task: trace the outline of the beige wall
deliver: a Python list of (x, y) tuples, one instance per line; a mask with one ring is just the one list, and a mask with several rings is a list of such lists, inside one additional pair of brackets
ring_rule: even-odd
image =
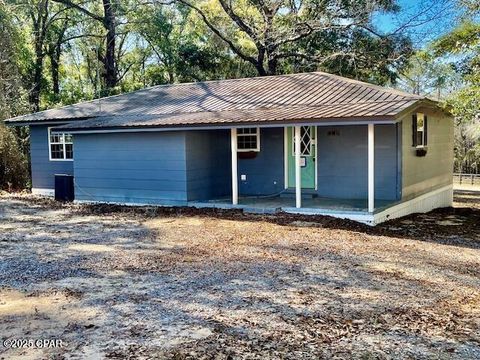
[[(454, 125), (453, 118), (436, 109), (426, 108), (419, 108), (405, 116), (401, 119), (402, 127), (402, 199), (406, 200), (441, 187), (452, 184), (453, 180), (453, 163)], [(415, 112), (422, 112), (426, 114), (428, 118), (428, 138), (427, 153), (425, 157), (417, 157), (415, 153), (415, 149), (412, 145), (412, 114)]]

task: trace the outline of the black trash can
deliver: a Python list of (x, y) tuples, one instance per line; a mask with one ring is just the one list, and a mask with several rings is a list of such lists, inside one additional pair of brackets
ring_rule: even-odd
[(74, 201), (74, 180), (73, 182), (74, 177), (72, 175), (62, 174), (55, 174), (55, 200), (60, 201)]

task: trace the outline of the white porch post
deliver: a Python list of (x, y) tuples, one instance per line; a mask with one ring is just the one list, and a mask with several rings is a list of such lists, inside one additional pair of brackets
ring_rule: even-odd
[(373, 213), (375, 208), (374, 203), (374, 124), (368, 124), (368, 212)]
[(296, 198), (296, 208), (301, 208), (301, 168), (300, 164), (301, 154), (301, 126), (294, 126), (295, 136), (295, 176)]
[(232, 176), (232, 204), (237, 206), (238, 202), (238, 178), (237, 155), (237, 129), (232, 127), (231, 132), (231, 154)]

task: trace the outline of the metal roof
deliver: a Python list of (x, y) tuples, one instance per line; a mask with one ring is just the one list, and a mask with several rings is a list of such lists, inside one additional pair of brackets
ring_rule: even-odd
[(168, 127), (195, 126), (213, 124), (220, 125), (233, 124), (237, 125), (255, 123), (264, 123), (287, 122), (293, 119), (298, 122), (306, 122), (319, 120), (328, 121), (335, 121), (341, 113), (341, 120), (377, 120), (381, 121), (392, 120), (398, 112), (413, 105), (416, 101), (403, 100), (399, 101), (380, 103), (345, 104), (318, 106), (302, 106), (265, 109), (229, 110), (213, 112), (200, 112), (153, 115), (142, 115), (106, 116), (84, 121), (80, 121), (57, 127), (59, 129), (79, 130), (86, 129), (106, 128)]
[(419, 96), (321, 72), (297, 74), (167, 85), (157, 86), (129, 93), (44, 111), (7, 120), (8, 124), (54, 121), (69, 121), (68, 128), (74, 129), (117, 127), (180, 126), (206, 124), (308, 120), (357, 119), (385, 118), (391, 119), (424, 98)]

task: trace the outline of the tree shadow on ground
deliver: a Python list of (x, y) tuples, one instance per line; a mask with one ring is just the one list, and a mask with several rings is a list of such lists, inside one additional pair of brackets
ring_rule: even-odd
[[(401, 246), (372, 254), (367, 247), (361, 254), (342, 246), (343, 230), (354, 233), (357, 243), (368, 240), (363, 234), (385, 236), (392, 224), (387, 224), (384, 230), (332, 218), (290, 215), (261, 216), (232, 211), (199, 210), (188, 208), (130, 208), (105, 205), (83, 206), (61, 205), (47, 220), (42, 214), (53, 211), (47, 206), (31, 213), (19, 205), (18, 218), (11, 221), (16, 238), (5, 243), (3, 269), (0, 284), (22, 290), (56, 289), (76, 294), (75, 301), (62, 305), (76, 307), (102, 315), (102, 319), (81, 318), (77, 323), (69, 323), (58, 307), (45, 314), (57, 322), (67, 323), (62, 335), (76, 342), (78, 357), (91, 344), (100, 344), (109, 357), (152, 357), (209, 358), (219, 354), (236, 357), (249, 352), (258, 357), (272, 358), (331, 357), (335, 356), (354, 357), (371, 353), (374, 358), (386, 353), (409, 358), (450, 354), (450, 346), (461, 359), (462, 346), (471, 341), (470, 350), (480, 353), (474, 338), (462, 333), (466, 327), (478, 331), (469, 311), (462, 308), (471, 299), (461, 297), (463, 290), (477, 296), (471, 289), (478, 289), (478, 275), (463, 273), (464, 264), (454, 264), (455, 257), (449, 254), (447, 259), (436, 259), (434, 254)], [(253, 222), (269, 222), (293, 228), (280, 243), (269, 243), (269, 233), (261, 232), (263, 224), (243, 224), (239, 233), (248, 235), (246, 239), (237, 239), (232, 243), (250, 247), (247, 252), (228, 249), (231, 233), (215, 239), (215, 245), (226, 242), (226, 249), (202, 249), (204, 242), (198, 241), (195, 246), (155, 247), (151, 237), (167, 237), (176, 225), (167, 223), (156, 232), (146, 226), (144, 220), (148, 218), (194, 216)], [(424, 215), (418, 235), (420, 240), (433, 241), (426, 236), (431, 217), (438, 218), (447, 209)], [(341, 231), (313, 234), (297, 225), (302, 221), (317, 227)], [(314, 241), (320, 234), (335, 237), (335, 241), (322, 243)], [(256, 244), (249, 243), (249, 234), (258, 234), (263, 239)], [(370, 338), (381, 339), (383, 345), (371, 345)], [(9, 248), (15, 243), (20, 246), (15, 255)], [(29, 319), (20, 316), (11, 322), (22, 323)], [(455, 339), (454, 346), (445, 341), (445, 336)], [(382, 239), (366, 241), (366, 245)], [(161, 346), (171, 344), (170, 350)], [(116, 218), (116, 225), (109, 222)]]
[[(391, 220), (373, 227), (349, 220), (326, 216), (306, 215), (283, 213), (268, 215), (244, 213), (240, 210), (229, 210), (204, 208), (200, 209), (188, 207), (132, 207), (106, 204), (82, 205), (77, 211), (81, 214), (97, 214), (95, 215), (118, 213), (149, 218), (162, 217), (194, 216), (199, 217), (209, 217), (239, 221), (264, 221), (280, 225), (295, 226), (307, 226), (358, 232), (375, 236), (384, 236), (424, 241), (475, 249), (480, 248), (480, 192), (457, 192), (455, 199), (463, 207), (447, 208), (440, 208), (425, 214), (413, 214), (397, 219)], [(470, 204), (479, 206), (468, 207)]]

